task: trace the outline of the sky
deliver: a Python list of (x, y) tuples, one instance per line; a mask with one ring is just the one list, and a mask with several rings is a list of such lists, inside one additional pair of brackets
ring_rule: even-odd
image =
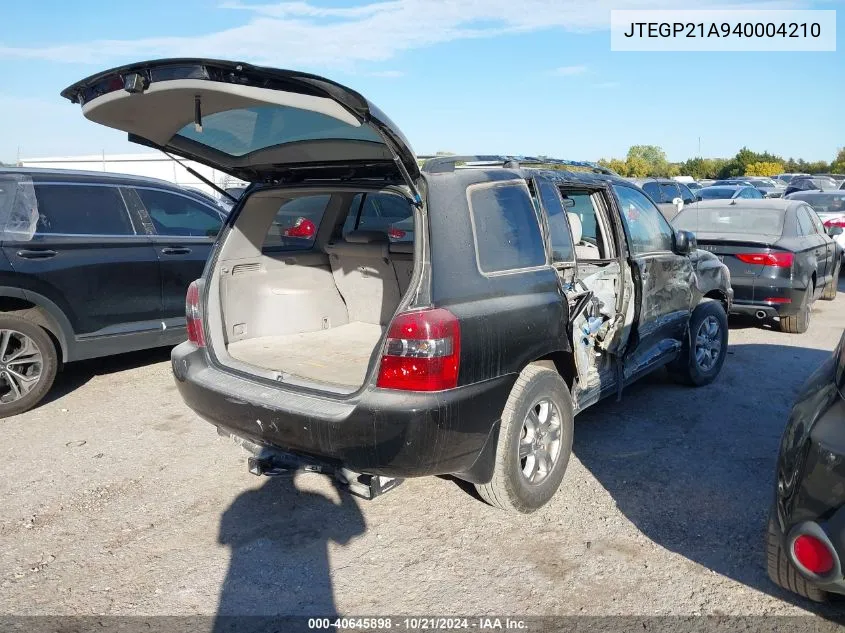
[(845, 135), (845, 0), (696, 0), (694, 8), (842, 9), (837, 12), (837, 52), (790, 53), (610, 52), (610, 9), (691, 8), (688, 0), (316, 0), (281, 2), (238, 0), (146, 0), (136, 3), (95, 0), (11, 2), (4, 7), (0, 41), (0, 161), (13, 162), (20, 158), (146, 151), (127, 142), (123, 133), (84, 120), (79, 107), (59, 97), (59, 91), (81, 78), (120, 64), (166, 57), (214, 57), (314, 72), (350, 86), (379, 106), (401, 128), (419, 155), (443, 151), (477, 154), (545, 155), (576, 160), (623, 157), (632, 144), (659, 144), (674, 162), (698, 155), (732, 157), (742, 146), (806, 160), (832, 160)]

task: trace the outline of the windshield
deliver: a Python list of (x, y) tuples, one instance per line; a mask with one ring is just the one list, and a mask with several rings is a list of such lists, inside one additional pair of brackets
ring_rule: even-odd
[(698, 191), (698, 195), (703, 199), (731, 199), (738, 190), (734, 187), (719, 187), (715, 186), (713, 187), (707, 187)]
[(785, 211), (777, 209), (770, 209), (749, 208), (738, 205), (711, 209), (705, 208), (690, 208), (683, 211), (673, 220), (673, 225), (677, 228), (696, 232), (779, 235), (782, 233)]

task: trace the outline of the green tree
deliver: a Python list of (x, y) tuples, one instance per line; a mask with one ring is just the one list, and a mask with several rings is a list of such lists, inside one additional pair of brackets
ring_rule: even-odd
[(830, 172), (840, 174), (845, 174), (845, 146), (838, 151), (838, 153), (836, 157), (830, 166)]
[(627, 156), (627, 160), (629, 171), (637, 171), (638, 173), (643, 171), (643, 164), (646, 173), (636, 177), (655, 176), (669, 176), (669, 164), (665, 153), (659, 146), (651, 145), (635, 145), (630, 147)]
[(747, 165), (745, 171), (744, 175), (755, 176), (764, 176), (771, 177), (783, 173), (783, 164), (779, 162), (769, 162), (761, 161)]

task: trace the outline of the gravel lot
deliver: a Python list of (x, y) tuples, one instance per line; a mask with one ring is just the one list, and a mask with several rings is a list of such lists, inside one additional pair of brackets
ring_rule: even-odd
[(778, 590), (765, 576), (762, 537), (772, 489), (777, 446), (795, 391), (835, 346), (845, 324), (845, 293), (834, 302), (817, 302), (810, 332), (791, 336), (746, 322), (732, 322), (730, 353), (718, 382), (697, 391), (672, 384), (661, 371), (627, 390), (623, 402), (604, 401), (577, 418), (574, 455), (559, 495), (546, 507), (531, 516), (509, 515), (488, 507), (447, 477), (412, 480), (371, 503), (339, 493), (320, 475), (259, 479), (246, 472), (246, 455), (185, 408), (174, 387), (166, 349), (75, 365), (63, 374), (51, 401), (26, 414), (0, 421), (4, 432), (0, 481), (4, 503), (0, 524), (0, 613), (11, 614), (378, 614), (637, 614), (832, 614)]

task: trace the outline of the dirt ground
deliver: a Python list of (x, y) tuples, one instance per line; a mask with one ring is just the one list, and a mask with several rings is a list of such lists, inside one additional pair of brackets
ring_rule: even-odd
[(845, 325), (845, 293), (834, 302), (817, 302), (809, 333), (791, 336), (747, 322), (732, 322), (729, 356), (717, 383), (697, 390), (672, 384), (661, 371), (626, 390), (623, 402), (604, 401), (577, 418), (574, 453), (561, 490), (550, 505), (529, 516), (510, 515), (484, 505), (452, 479), (414, 479), (371, 503), (339, 493), (318, 474), (263, 479), (247, 474), (245, 454), (184, 406), (174, 387), (166, 349), (83, 363), (67, 368), (49, 402), (28, 413), (1, 421), (0, 613), (9, 614), (474, 614), (553, 615), (775, 614), (830, 613), (777, 589), (765, 576), (762, 536), (771, 499), (777, 446), (796, 389), (833, 349)]

